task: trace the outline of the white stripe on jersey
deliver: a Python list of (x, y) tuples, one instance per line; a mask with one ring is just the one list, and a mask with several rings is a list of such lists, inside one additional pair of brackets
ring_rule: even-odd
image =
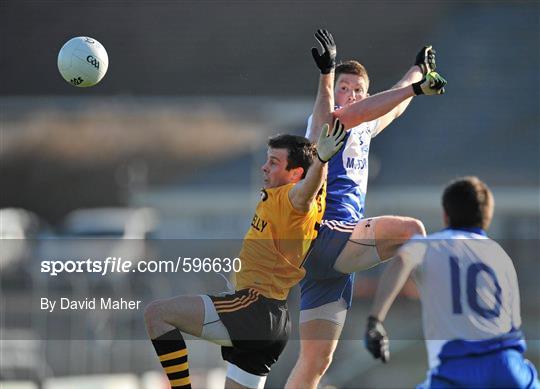
[(346, 222), (334, 220), (323, 220), (321, 224), (322, 225), (324, 225), (333, 230), (336, 230), (342, 232), (348, 232), (352, 233), (356, 225), (356, 223)]

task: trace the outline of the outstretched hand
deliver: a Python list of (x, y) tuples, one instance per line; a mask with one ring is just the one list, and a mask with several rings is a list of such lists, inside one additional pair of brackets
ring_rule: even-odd
[(346, 133), (344, 126), (338, 119), (336, 119), (333, 126), (332, 133), (330, 133), (330, 129), (328, 124), (324, 124), (320, 135), (317, 144), (317, 155), (319, 160), (324, 163), (328, 162), (341, 148), (343, 146), (344, 140)]
[(427, 95), (431, 95), (444, 94), (445, 92), (444, 88), (448, 82), (436, 72), (430, 72), (420, 81), (412, 84), (415, 95), (421, 95), (423, 94)]
[(419, 66), (422, 71), (423, 75), (426, 75), (436, 69), (436, 60), (435, 56), (436, 52), (431, 46), (424, 46), (419, 52), (416, 57), (415, 61), (415, 65)]
[(320, 70), (322, 74), (327, 74), (335, 68), (336, 64), (336, 59), (337, 51), (335, 43), (331, 33), (324, 29), (318, 29), (316, 33), (315, 32), (315, 37), (323, 48), (322, 54), (319, 54), (318, 49), (314, 47), (311, 49), (312, 55), (315, 61), (317, 66)]

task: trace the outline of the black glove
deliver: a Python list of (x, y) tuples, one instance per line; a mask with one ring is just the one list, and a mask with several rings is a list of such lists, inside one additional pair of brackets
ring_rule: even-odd
[(319, 54), (317, 48), (313, 47), (311, 51), (317, 66), (320, 70), (322, 74), (327, 74), (336, 67), (336, 54), (337, 52), (333, 37), (327, 30), (323, 29), (318, 29), (315, 35), (316, 38), (321, 45), (323, 49), (323, 53)]
[(436, 68), (436, 62), (435, 57), (436, 51), (431, 46), (424, 46), (419, 52), (416, 57), (415, 65), (419, 66), (423, 73), (425, 75), (435, 70)]
[(365, 335), (365, 346), (375, 359), (381, 359), (385, 363), (390, 360), (389, 346), (389, 342), (386, 331), (381, 321), (376, 318), (372, 316), (369, 316)]
[(444, 94), (445, 92), (444, 88), (448, 82), (436, 72), (430, 72), (420, 81), (412, 84), (415, 95), (421, 95), (423, 94), (427, 95), (431, 95)]

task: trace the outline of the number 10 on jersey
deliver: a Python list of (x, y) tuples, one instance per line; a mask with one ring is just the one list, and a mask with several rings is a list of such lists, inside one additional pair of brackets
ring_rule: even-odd
[[(492, 268), (484, 263), (472, 263), (467, 267), (465, 280), (466, 300), (468, 305), (473, 311), (484, 318), (489, 319), (499, 317), (501, 305), (501, 289), (495, 273)], [(460, 275), (459, 259), (452, 255), (449, 259), (451, 275), (452, 299), (453, 314), (463, 314), (462, 295), (462, 285)], [(478, 282), (479, 276), (484, 275), (491, 279), (493, 286), (493, 296), (495, 300), (494, 307), (488, 308), (479, 303)]]

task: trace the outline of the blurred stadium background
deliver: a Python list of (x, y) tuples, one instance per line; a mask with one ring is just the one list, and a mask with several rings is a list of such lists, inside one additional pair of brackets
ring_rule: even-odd
[[(529, 341), (528, 358), (540, 366), (540, 299), (538, 294), (540, 218), (539, 5), (538, 1), (295, 1), (45, 1), (3, 0), (0, 4), (0, 175), (1, 179), (0, 378), (2, 388), (166, 388), (150, 343), (145, 338), (141, 311), (46, 314), (39, 311), (40, 296), (132, 296), (145, 302), (181, 293), (217, 292), (225, 286), (218, 275), (152, 274), (95, 278), (82, 275), (53, 278), (39, 273), (40, 260), (124, 253), (138, 258), (176, 256), (190, 242), (198, 246), (235, 247), (249, 225), (261, 182), (258, 168), (264, 162), (266, 137), (280, 131), (302, 134), (315, 97), (318, 75), (309, 53), (316, 28), (326, 27), (335, 35), (340, 59), (356, 58), (365, 64), (371, 76), (371, 94), (391, 87), (410, 66), (419, 48), (430, 42), (437, 50), (438, 69), (449, 81), (446, 96), (415, 99), (406, 113), (372, 143), (367, 215), (402, 214), (421, 218), (431, 232), (441, 228), (439, 201), (441, 189), (448, 180), (461, 175), (476, 174), (493, 188), (497, 204), (491, 236), (499, 240), (514, 259), (520, 280), (524, 329)], [(356, 300), (324, 386), (342, 388), (409, 388), (425, 379), (426, 359), (414, 286), (407, 288), (387, 320), (393, 357), (388, 367), (372, 361), (361, 342), (366, 315), (380, 268), (358, 275)], [(89, 89), (75, 89), (62, 80), (56, 68), (56, 54), (65, 41), (80, 34), (96, 38), (107, 48), (110, 61), (108, 73), (100, 85)], [(190, 367), (195, 387), (214, 388), (223, 384), (223, 369), (218, 347), (190, 339)], [(298, 290), (289, 297), (295, 333), (267, 382), (267, 387), (281, 388), (298, 353), (297, 318)]]

